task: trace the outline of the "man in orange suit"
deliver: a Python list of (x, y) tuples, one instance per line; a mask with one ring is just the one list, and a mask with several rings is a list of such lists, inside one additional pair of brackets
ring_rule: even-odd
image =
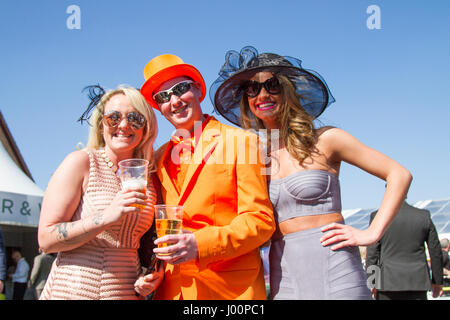
[(203, 113), (200, 104), (207, 92), (203, 77), (194, 66), (184, 63), (179, 57), (172, 55), (162, 55), (151, 60), (144, 69), (145, 82), (141, 89), (148, 102), (164, 116), (176, 129), (173, 137), (156, 152), (157, 174), (161, 184), (161, 193), (165, 204), (184, 205), (183, 234), (167, 235), (156, 240), (155, 244), (166, 242), (170, 243), (169, 247), (153, 249), (159, 258), (167, 262), (163, 282), (155, 294), (155, 299), (201, 299), (262, 299), (266, 298), (263, 267), (258, 248), (269, 239), (275, 229), (272, 206), (268, 198), (266, 177), (259, 153), (256, 135), (221, 123), (213, 117)]

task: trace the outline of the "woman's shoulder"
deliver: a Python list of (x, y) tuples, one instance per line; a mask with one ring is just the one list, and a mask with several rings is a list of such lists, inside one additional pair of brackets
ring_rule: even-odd
[(62, 165), (64, 165), (64, 167), (69, 167), (74, 169), (78, 169), (83, 172), (83, 169), (89, 169), (90, 163), (89, 151), (85, 149), (81, 150), (77, 150), (72, 152), (67, 155), (63, 161)]
[(318, 139), (317, 141), (317, 145), (319, 149), (326, 150), (330, 154), (340, 151), (347, 148), (352, 145), (357, 141), (353, 136), (344, 130), (336, 127), (329, 126), (323, 127), (317, 130)]
[(76, 184), (80, 183), (89, 175), (90, 167), (90, 160), (88, 154), (82, 150), (78, 150), (72, 152), (67, 155), (56, 170), (52, 176), (51, 180), (52, 184), (56, 183), (57, 185), (69, 183), (69, 180), (71, 184)]
[(352, 136), (344, 130), (337, 127), (331, 126), (325, 126), (315, 130), (317, 131), (317, 135), (319, 140), (332, 140), (337, 138), (341, 138), (347, 136)]
[(322, 141), (327, 141), (333, 139), (338, 136), (342, 134), (343, 130), (333, 126), (324, 126), (316, 130), (317, 134), (318, 140), (324, 142)]
[(317, 129), (316, 128), (317, 136), (320, 137), (325, 133), (331, 130), (336, 129), (337, 129), (336, 127), (332, 126), (325, 126), (321, 127)]

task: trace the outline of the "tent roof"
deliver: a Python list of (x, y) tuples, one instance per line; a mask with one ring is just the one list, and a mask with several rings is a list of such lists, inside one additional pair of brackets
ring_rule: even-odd
[(30, 172), (17, 146), (13, 137), (0, 110), (0, 140), (10, 157), (16, 164), (30, 179), (34, 181)]
[(35, 184), (22, 156), (6, 124), (5, 120), (0, 111), (0, 169), (0, 192), (8, 192), (28, 195), (37, 196), (43, 196), (44, 192)]

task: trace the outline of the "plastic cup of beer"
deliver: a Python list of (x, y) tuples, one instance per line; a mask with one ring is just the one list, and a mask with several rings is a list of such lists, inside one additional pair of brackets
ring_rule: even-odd
[[(183, 206), (175, 205), (155, 205), (155, 218), (157, 237), (160, 238), (165, 235), (175, 234), (179, 234), (181, 233), (183, 214)], [(162, 243), (158, 244), (158, 248), (168, 247), (168, 243)], [(167, 254), (158, 254), (161, 255), (169, 255)]]
[[(146, 194), (147, 188), (148, 164), (150, 163), (144, 159), (127, 159), (119, 162), (118, 164), (119, 168), (118, 175), (121, 181), (123, 191), (124, 190), (131, 190), (140, 192)], [(133, 204), (133, 206), (143, 209), (146, 205), (137, 204)]]

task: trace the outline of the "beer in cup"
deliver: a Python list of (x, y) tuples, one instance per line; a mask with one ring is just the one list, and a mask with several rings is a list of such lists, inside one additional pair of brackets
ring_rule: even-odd
[[(157, 237), (159, 238), (165, 235), (174, 234), (179, 234), (181, 233), (183, 214), (183, 206), (175, 205), (155, 205), (155, 218)], [(157, 244), (159, 248), (167, 247), (169, 245), (166, 243)], [(158, 255), (164, 255), (163, 253)]]
[[(131, 190), (140, 192), (146, 194), (147, 188), (148, 164), (150, 163), (144, 159), (127, 159), (119, 162), (119, 168), (118, 175), (121, 181), (123, 191), (124, 190)], [(137, 204), (132, 205), (142, 209), (146, 205)]]

